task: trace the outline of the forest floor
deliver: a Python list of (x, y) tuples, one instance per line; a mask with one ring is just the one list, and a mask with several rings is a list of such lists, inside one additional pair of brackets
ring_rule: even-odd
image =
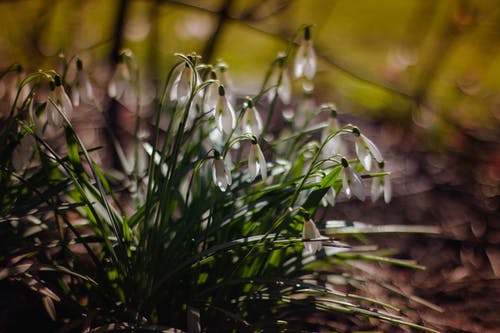
[(339, 204), (336, 218), (356, 220), (374, 224), (421, 224), (438, 226), (441, 231), (439, 235), (392, 235), (374, 238), (376, 244), (383, 248), (395, 249), (400, 258), (415, 260), (419, 264), (425, 266), (426, 270), (418, 271), (390, 266), (379, 267), (376, 275), (384, 277), (407, 292), (412, 293), (442, 308), (438, 311), (417, 306), (417, 315), (424, 324), (443, 332), (500, 332), (500, 326), (500, 242), (500, 152), (498, 148), (499, 137), (480, 138), (476, 133), (462, 134), (455, 147), (438, 152), (420, 148), (421, 144), (400, 131), (389, 129), (390, 137), (384, 139), (390, 145), (381, 149), (390, 152), (387, 169), (393, 170), (393, 199), (388, 206), (380, 202), (374, 203), (347, 202)]

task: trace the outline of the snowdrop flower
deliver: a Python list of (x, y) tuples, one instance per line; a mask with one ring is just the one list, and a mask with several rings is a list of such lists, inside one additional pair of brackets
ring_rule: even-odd
[[(330, 112), (330, 116), (328, 120), (327, 126), (323, 129), (321, 137), (322, 143), (326, 140), (330, 134), (339, 130), (340, 128), (337, 117), (337, 113), (334, 106), (330, 104), (321, 106), (322, 111), (329, 110)], [(341, 138), (341, 135), (337, 134), (331, 138), (325, 145), (323, 149), (323, 153), (328, 156), (330, 156), (338, 154), (343, 155), (345, 152), (345, 147), (343, 142)]]
[[(205, 88), (205, 92), (203, 98), (203, 109), (206, 111), (211, 111), (216, 107), (218, 99), (218, 84), (214, 82), (210, 84)], [(212, 79), (216, 79), (215, 74), (216, 73), (212, 72)]]
[(371, 171), (372, 155), (379, 164), (383, 161), (382, 155), (379, 150), (373, 142), (361, 133), (357, 127), (353, 127), (352, 131), (355, 136), (355, 146), (356, 154), (360, 162), (367, 171)]
[(63, 118), (60, 113), (61, 112), (65, 114), (70, 119), (73, 109), (73, 107), (71, 102), (62, 85), (61, 79), (59, 75), (55, 75), (54, 80), (50, 83), (52, 91), (49, 97), (49, 101), (47, 104), (47, 119), (48, 123), (54, 126), (61, 127), (63, 124)]
[(262, 120), (258, 111), (253, 105), (253, 101), (249, 98), (247, 98), (245, 112), (242, 119), (242, 123), (243, 131), (252, 134), (256, 136), (261, 136), (263, 128)]
[(334, 207), (335, 206), (337, 194), (335, 189), (332, 185), (332, 187), (330, 187), (324, 197), (325, 200), (327, 204), (328, 204), (332, 207)]
[(219, 71), (218, 79), (221, 85), (225, 86), (225, 91), (226, 97), (232, 105), (235, 101), (234, 94), (234, 87), (233, 82), (227, 71), (228, 67), (228, 65), (227, 64), (223, 62), (219, 62), (216, 67)]
[(248, 166), (250, 181), (253, 181), (256, 177), (258, 172), (260, 171), (261, 176), (264, 181), (267, 177), (267, 167), (265, 158), (260, 147), (257, 142), (257, 138), (254, 136), (251, 141), (251, 145), (249, 155), (248, 162)]
[(72, 102), (75, 107), (79, 106), (80, 100), (87, 104), (91, 104), (94, 99), (93, 89), (89, 78), (87, 74), (83, 69), (83, 65), (81, 60), (77, 58), (76, 64), (77, 68), (77, 72), (72, 91)]
[(294, 66), (294, 73), (296, 78), (301, 78), (299, 77), (305, 76), (307, 79), (312, 80), (316, 72), (316, 57), (312, 42), (311, 35), (311, 31), (308, 25), (304, 30), (304, 37), (300, 42), (299, 47), (296, 54)]
[(196, 84), (197, 74), (186, 62), (184, 65), (180, 65), (180, 69), (175, 78), (170, 88), (170, 97), (169, 95), (171, 101), (178, 101), (180, 105), (187, 101), (193, 85)]
[(230, 103), (227, 99), (225, 95), (225, 90), (223, 85), (219, 85), (218, 90), (218, 98), (217, 105), (215, 109), (215, 118), (217, 126), (220, 132), (223, 132), (229, 135), (236, 126), (236, 121), (235, 114), (233, 108)]
[(350, 199), (353, 193), (359, 200), (364, 201), (365, 199), (364, 187), (361, 176), (351, 167), (346, 159), (342, 158), (341, 162), (343, 167), (341, 174), (342, 181), (342, 185), (344, 192)]
[[(320, 233), (315, 224), (311, 219), (307, 219), (303, 226), (302, 235), (304, 245), (304, 249), (305, 253), (311, 253), (313, 254), (322, 249), (322, 242), (317, 240), (323, 238)], [(313, 241), (306, 241), (308, 240), (315, 240)]]
[[(376, 202), (381, 195), (384, 194), (384, 199), (385, 203), (389, 203), (392, 198), (392, 188), (389, 175), (385, 175), (380, 177), (375, 177), (372, 179), (371, 192), (371, 198), (372, 202)], [(384, 162), (380, 162), (379, 165), (380, 170), (383, 171), (384, 166)]]
[(223, 158), (217, 150), (214, 150), (214, 158), (212, 168), (212, 175), (214, 183), (219, 187), (221, 191), (225, 192), (228, 186), (232, 184), (232, 179), (231, 174), (225, 163)]
[(125, 50), (120, 54), (118, 63), (117, 63), (115, 71), (109, 83), (108, 88), (108, 95), (112, 98), (119, 99), (133, 82), (135, 73), (133, 66), (133, 56), (131, 50)]
[(273, 88), (269, 91), (268, 96), (268, 100), (270, 104), (277, 94), (280, 99), (286, 105), (290, 104), (292, 91), (292, 87), (290, 77), (287, 69), (284, 65), (285, 55), (279, 53), (277, 61), (278, 65), (274, 67), (269, 80)]

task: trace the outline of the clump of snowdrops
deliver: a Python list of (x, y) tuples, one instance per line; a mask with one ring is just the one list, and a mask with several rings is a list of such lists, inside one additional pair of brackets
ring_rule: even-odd
[[(108, 134), (122, 167), (113, 172), (96, 164), (92, 156), (99, 148), (88, 149), (72, 125), (72, 115), (83, 106), (106, 113), (94, 90), (105, 87), (108, 97), (120, 103), (131, 96), (140, 101), (139, 68), (130, 49), (123, 51), (108, 84), (91, 81), (88, 70), (79, 58), (67, 59), (63, 72), (39, 71), (22, 76), (20, 66), (11, 66), (1, 75), (19, 77), (18, 83), (11, 81), (10, 111), (1, 133), (1, 233), (9, 240), (2, 245), (0, 278), (24, 284), (38, 294), (50, 317), (68, 330), (99, 331), (126, 330), (208, 332), (243, 332), (334, 329), (341, 323), (357, 326), (364, 319), (432, 331), (407, 319), (399, 308), (369, 294), (367, 285), (386, 285), (376, 277), (355, 269), (360, 261), (388, 262), (419, 269), (413, 262), (380, 256), (372, 247), (349, 245), (347, 235), (371, 231), (427, 232), (431, 230), (388, 225), (382, 230), (357, 222), (319, 219), (340, 200), (391, 200), (391, 183), (383, 154), (359, 127), (342, 122), (341, 114), (334, 104), (313, 105), (313, 84), (317, 69), (311, 26), (301, 27), (287, 49), (273, 60), (258, 93), (240, 95), (233, 85), (227, 63), (206, 64), (199, 56), (177, 54), (178, 62), (168, 73), (148, 119), (141, 117), (139, 101), (136, 108), (135, 135), (130, 155), (111, 130)], [(387, 288), (403, 297), (412, 298), (392, 286)], [(275, 119), (284, 119), (282, 127), (272, 126)], [(73, 67), (74, 80), (65, 79)]]

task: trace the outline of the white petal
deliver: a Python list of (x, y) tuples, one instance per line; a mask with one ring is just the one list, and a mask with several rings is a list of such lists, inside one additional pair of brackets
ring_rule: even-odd
[(204, 110), (206, 111), (210, 111), (214, 109), (216, 107), (218, 99), (218, 86), (214, 83), (212, 83), (206, 90), (206, 92), (204, 98), (204, 106), (205, 106)]
[(284, 69), (282, 74), (281, 83), (279, 87), (278, 88), (278, 92), (279, 96), (284, 104), (288, 105), (290, 103), (291, 99), (292, 88), (290, 78), (287, 70), (285, 69)]
[(382, 186), (380, 177), (375, 177), (372, 179), (371, 190), (371, 198), (372, 202), (376, 202), (378, 200), (381, 195), (383, 191), (383, 187)]
[(47, 115), (47, 122), (52, 125), (58, 127), (62, 126), (63, 122), (63, 120), (55, 104), (57, 102), (53, 99), (49, 97), (49, 101), (47, 103), (46, 113)]
[(385, 177), (384, 175), (384, 200), (387, 204), (388, 203), (391, 201), (392, 197), (392, 187), (391, 183), (390, 178), (387, 174)]
[(267, 177), (267, 167), (265, 158), (259, 145), (257, 144), (253, 145), (254, 146), (255, 146), (257, 151), (260, 169), (261, 176), (264, 181)]
[(253, 108), (253, 121), (251, 125), (253, 133), (254, 134), (259, 137), (262, 133), (263, 128), (262, 121), (262, 120), (259, 113), (257, 109)]
[(71, 91), (71, 98), (72, 102), (75, 107), (78, 107), (80, 103), (80, 95), (78, 87), (73, 87), (73, 89)]
[(73, 106), (69, 97), (64, 90), (64, 89), (61, 85), (60, 88), (61, 108), (68, 118), (71, 118), (71, 116), (73, 112)]
[(368, 150), (365, 146), (363, 141), (360, 137), (356, 137), (355, 142), (355, 148), (356, 154), (360, 162), (367, 171), (370, 171), (371, 167), (372, 158), (369, 151)]
[(306, 45), (307, 54), (305, 55), (304, 70), (304, 76), (310, 80), (314, 78), (316, 71), (316, 57), (314, 49), (312, 44), (312, 40), (310, 40), (306, 42), (307, 47)]
[(383, 159), (381, 154), (379, 150), (375, 144), (368, 138), (362, 134), (361, 133), (361, 137), (371, 153), (377, 162), (383, 162)]
[(257, 172), (258, 167), (256, 161), (256, 157), (253, 143), (251, 148), (250, 148), (248, 160), (248, 169), (249, 173), (250, 181), (252, 181), (256, 178)]
[[(308, 220), (304, 223), (303, 227), (303, 231), (302, 234), (304, 240), (308, 240), (321, 238), (321, 235), (315, 224), (312, 220)], [(304, 248), (306, 252), (310, 253), (314, 253), (318, 251), (322, 248), (322, 243), (319, 241), (304, 241)]]
[(303, 40), (300, 44), (295, 57), (294, 68), (294, 74), (295, 78), (298, 78), (304, 75), (304, 68), (306, 60), (305, 56), (306, 50), (306, 45), (304, 41)]
[(171, 85), (170, 90), (170, 94), (169, 96), (171, 101), (177, 100), (178, 98), (178, 88), (179, 84), (182, 74), (182, 70), (180, 70)]
[(235, 115), (232, 107), (229, 103), (225, 97), (224, 99), (225, 107), (223, 111), (222, 120), (223, 130), (224, 130), (226, 134), (230, 134), (233, 129), (234, 129), (236, 124)]
[(226, 180), (227, 185), (231, 185), (232, 183), (232, 176), (230, 171), (226, 166), (224, 170), (225, 174)]
[(118, 94), (117, 92), (117, 88), (116, 83), (113, 79), (109, 82), (108, 87), (108, 96), (112, 98), (116, 98)]
[(228, 184), (228, 180), (224, 163), (222, 159), (215, 159), (213, 163), (213, 179), (217, 186), (224, 192), (226, 189)]
[(350, 180), (350, 187), (352, 191), (352, 192), (359, 200), (364, 201), (365, 199), (364, 186), (361, 177), (352, 167), (348, 167), (348, 171)]
[(88, 104), (92, 103), (94, 98), (93, 90), (92, 85), (88, 76), (86, 73), (81, 71), (80, 78), (80, 94), (83, 101), (84, 102)]
[(325, 195), (325, 198), (328, 203), (331, 207), (334, 207), (336, 202), (336, 192), (334, 188), (332, 187), (330, 187)]
[(350, 199), (352, 195), (352, 192), (349, 183), (348, 176), (349, 178), (347, 171), (348, 173), (348, 168), (346, 168), (344, 167), (341, 174), (342, 182), (342, 188), (347, 197)]

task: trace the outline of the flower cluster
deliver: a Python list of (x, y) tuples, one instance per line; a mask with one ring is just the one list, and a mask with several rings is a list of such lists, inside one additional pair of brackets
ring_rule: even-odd
[[(184, 143), (196, 138), (198, 148), (207, 152), (202, 160), (212, 160), (210, 165), (213, 184), (222, 192), (238, 191), (242, 181), (258, 186), (272, 185), (277, 182), (291, 182), (296, 189), (290, 207), (303, 205), (303, 198), (313, 189), (324, 189), (323, 204), (333, 206), (339, 200), (355, 197), (362, 201), (366, 200), (365, 179), (371, 179), (371, 199), (376, 202), (383, 194), (385, 202), (390, 202), (392, 193), (389, 175), (384, 169), (385, 161), (376, 145), (357, 127), (350, 124), (343, 126), (339, 124), (337, 108), (332, 104), (324, 104), (318, 108), (310, 103), (306, 122), (299, 121), (301, 104), (305, 100), (312, 102), (312, 83), (317, 71), (317, 61), (312, 38), (312, 26), (304, 26), (298, 39), (298, 47), (279, 54), (270, 67), (261, 92), (241, 99), (236, 96), (227, 64), (220, 62), (214, 65), (201, 63), (197, 55), (178, 55), (180, 60), (170, 73), (163, 96), (170, 124), (165, 131), (165, 142), (172, 142), (171, 146), (160, 150), (150, 145), (147, 152), (158, 163), (163, 163), (162, 172), (165, 176), (173, 175), (177, 163), (188, 148)], [(65, 85), (61, 76), (53, 73), (45, 74), (50, 81), (50, 91), (45, 112), (48, 124), (59, 127), (70, 121), (73, 108), (82, 104), (97, 105), (92, 85), (81, 60), (76, 59), (76, 74), (72, 85)], [(126, 50), (120, 54), (114, 71), (107, 87), (108, 97), (120, 100), (131, 89), (137, 88), (138, 69), (132, 51)], [(303, 225), (303, 237), (306, 251), (314, 253), (322, 248), (322, 241), (306, 241), (310, 239), (320, 239), (321, 235), (309, 217)], [(279, 101), (291, 110), (290, 128), (270, 129), (280, 106)], [(292, 70), (295, 80), (308, 81), (311, 85), (301, 85), (306, 94), (294, 104), (292, 97), (294, 86), (289, 74)], [(306, 146), (304, 139), (309, 139), (315, 131), (320, 132), (321, 142)], [(31, 141), (21, 140), (16, 154), (27, 152)], [(184, 185), (182, 192), (189, 196), (190, 183), (175, 181)], [(297, 161), (301, 161), (301, 170), (295, 167)], [(325, 111), (328, 113), (327, 121), (322, 120)], [(67, 87), (71, 89), (71, 100), (66, 91)], [(354, 141), (353, 149), (349, 149), (348, 143)], [(379, 168), (371, 174), (374, 165)], [(16, 170), (21, 166), (15, 162)]]
[[(376, 201), (383, 193), (386, 203), (391, 199), (390, 179), (384, 169), (384, 160), (377, 146), (354, 125), (339, 126), (338, 112), (333, 104), (322, 105), (316, 112), (311, 105), (309, 120), (301, 127), (294, 123), (293, 130), (299, 132), (287, 138), (285, 129), (269, 132), (270, 123), (276, 110), (276, 99), (293, 108), (291, 98), (293, 87), (288, 71), (288, 63), (293, 64), (294, 77), (298, 80), (304, 78), (309, 81), (313, 80), (317, 70), (317, 62), (311, 35), (311, 26), (305, 26), (296, 53), (280, 53), (273, 63), (264, 84), (268, 105), (261, 99), (262, 93), (242, 99), (241, 106), (237, 106), (233, 88), (228, 85), (229, 80), (227, 64), (215, 65), (199, 64), (196, 56), (181, 56), (182, 60), (172, 72), (168, 95), (176, 113), (181, 119), (184, 111), (187, 118), (204, 119), (197, 125), (209, 133), (207, 145), (212, 148), (213, 154), (207, 158), (214, 160), (211, 165), (213, 183), (223, 192), (230, 192), (239, 187), (240, 178), (253, 183), (255, 179), (268, 184), (286, 179), (292, 171), (293, 160), (305, 160), (300, 182), (296, 183), (298, 193), (308, 193), (305, 184), (316, 184), (316, 188), (326, 188), (322, 203), (332, 206), (339, 200), (355, 197), (362, 201), (366, 199), (365, 179), (371, 179), (371, 200)], [(300, 147), (286, 146), (295, 135), (301, 136), (309, 130), (304, 126), (316, 123), (317, 130), (321, 130), (321, 140), (309, 155), (301, 153)], [(303, 239), (320, 239), (305, 243), (305, 251), (314, 253), (322, 248), (321, 235), (310, 218), (303, 224)], [(326, 122), (317, 122), (324, 110), (330, 112)], [(279, 153), (288, 150), (285, 163)], [(375, 163), (379, 168), (377, 173), (370, 173)], [(348, 149), (348, 141), (354, 141), (353, 150)], [(291, 205), (301, 205), (300, 200), (292, 200)], [(238, 158), (233, 161), (234, 149)], [(311, 86), (304, 86), (307, 91)], [(240, 144), (245, 141), (250, 144)]]

